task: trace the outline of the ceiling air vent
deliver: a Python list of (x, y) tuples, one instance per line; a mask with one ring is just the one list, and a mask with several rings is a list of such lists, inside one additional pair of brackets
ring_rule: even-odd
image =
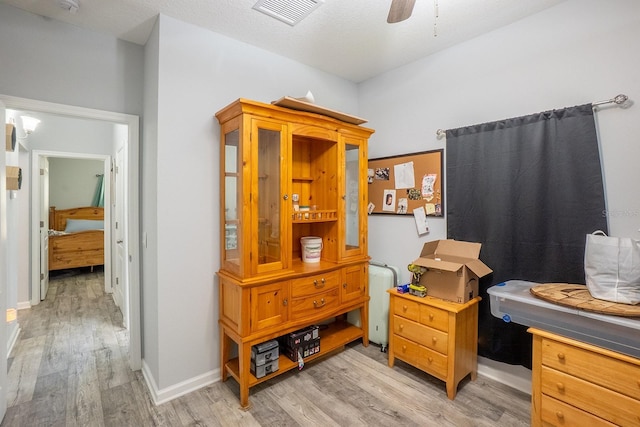
[(259, 0), (252, 8), (290, 25), (294, 26), (307, 16), (324, 2), (324, 0)]

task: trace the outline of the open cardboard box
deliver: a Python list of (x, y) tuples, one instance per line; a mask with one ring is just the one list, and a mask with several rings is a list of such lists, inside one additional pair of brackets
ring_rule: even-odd
[(21, 188), (22, 178), (22, 172), (20, 167), (12, 166), (6, 166), (6, 190), (18, 190)]
[(465, 303), (479, 295), (479, 280), (493, 271), (479, 259), (481, 244), (477, 243), (445, 239), (425, 243), (419, 258), (415, 260), (413, 264), (426, 267), (427, 271), (421, 276), (419, 283), (427, 288), (427, 295), (459, 303)]

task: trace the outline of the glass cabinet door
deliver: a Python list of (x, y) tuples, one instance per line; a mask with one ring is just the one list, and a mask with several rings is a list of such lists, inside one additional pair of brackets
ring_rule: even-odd
[(366, 218), (362, 212), (363, 200), (366, 200), (366, 188), (364, 184), (363, 176), (366, 177), (366, 152), (362, 140), (352, 139), (346, 139), (344, 147), (345, 170), (344, 191), (343, 199), (345, 203), (343, 207), (344, 235), (342, 253), (343, 258), (360, 255), (366, 252)]
[(241, 186), (240, 161), (241, 157), (239, 141), (239, 129), (237, 128), (224, 133), (224, 149), (222, 153), (224, 157), (224, 186), (223, 215), (224, 232), (222, 244), (222, 260), (226, 269), (239, 274), (241, 266), (240, 237), (241, 231), (239, 217), (240, 219), (241, 200), (239, 196), (241, 193)]
[(255, 268), (254, 273), (258, 274), (286, 268), (286, 249), (285, 245), (287, 233), (285, 218), (289, 213), (283, 211), (288, 209), (288, 204), (283, 202), (288, 199), (286, 173), (287, 169), (283, 165), (286, 148), (285, 141), (286, 133), (284, 124), (254, 120), (252, 127), (252, 157), (254, 161), (256, 175), (253, 180), (251, 194), (252, 211), (256, 213), (252, 221), (252, 264)]

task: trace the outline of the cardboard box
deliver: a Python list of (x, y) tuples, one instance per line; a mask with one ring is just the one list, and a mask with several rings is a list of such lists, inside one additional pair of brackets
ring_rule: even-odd
[(16, 143), (16, 133), (15, 126), (12, 124), (6, 124), (6, 151), (14, 151)]
[(448, 239), (429, 242), (425, 243), (419, 258), (412, 262), (417, 265), (426, 267), (427, 271), (421, 276), (419, 284), (427, 287), (427, 295), (459, 303), (465, 303), (479, 295), (479, 278), (483, 277), (493, 271), (479, 259), (481, 243), (466, 242)]
[(6, 166), (6, 190), (18, 190), (21, 188), (22, 180), (22, 172), (20, 167), (12, 166)]

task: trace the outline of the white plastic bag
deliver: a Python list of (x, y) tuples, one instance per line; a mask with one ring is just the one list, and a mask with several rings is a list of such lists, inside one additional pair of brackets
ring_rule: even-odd
[(591, 295), (595, 298), (613, 302), (629, 304), (640, 304), (640, 241), (629, 238), (620, 238), (607, 236), (602, 230), (586, 235), (585, 256), (584, 260), (586, 285)]

